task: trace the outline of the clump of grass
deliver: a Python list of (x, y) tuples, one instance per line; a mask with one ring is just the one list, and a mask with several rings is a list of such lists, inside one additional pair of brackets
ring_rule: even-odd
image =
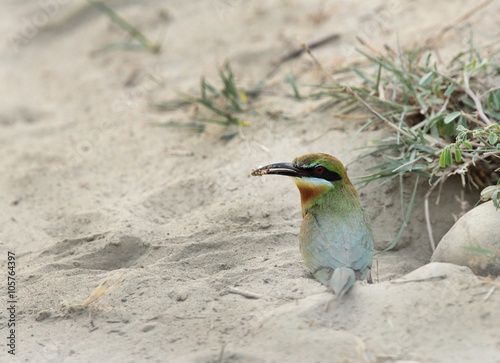
[[(439, 163), (442, 168), (454, 168), (461, 166), (460, 170), (455, 170), (455, 173), (460, 173), (462, 176), (469, 166), (474, 164), (476, 159), (482, 162), (487, 162), (488, 157), (494, 157), (499, 158), (500, 152), (500, 125), (497, 123), (491, 123), (488, 125), (485, 124), (478, 128), (471, 130), (459, 124), (456, 130), (458, 134), (455, 142), (447, 146), (442, 150)], [(497, 184), (488, 186), (483, 189), (481, 193), (481, 200), (486, 201), (492, 199), (493, 203), (497, 209), (500, 208), (500, 178), (497, 178)], [(500, 110), (500, 95), (497, 91), (495, 94), (490, 93), (488, 100), (489, 102), (492, 98), (497, 105)], [(478, 185), (480, 178), (476, 184), (474, 179), (470, 182)], [(495, 172), (500, 172), (500, 168), (496, 168)], [(492, 165), (498, 165), (498, 160)]]
[[(402, 177), (407, 174), (416, 174), (430, 179), (431, 186), (426, 195), (425, 204), (431, 247), (435, 247), (430, 226), (428, 200), (430, 193), (452, 175), (457, 174), (462, 177), (463, 186), (469, 185), (480, 189), (492, 185), (499, 179), (500, 155), (500, 93), (494, 82), (499, 75), (498, 50), (487, 57), (483, 57), (472, 45), (468, 50), (457, 54), (448, 64), (443, 65), (434, 51), (424, 48), (408, 51), (395, 52), (387, 47), (386, 53), (359, 51), (368, 61), (374, 71), (367, 71), (353, 65), (350, 69), (359, 79), (359, 86), (321, 85), (322, 90), (311, 96), (330, 98), (320, 108), (324, 109), (336, 105), (345, 114), (364, 106), (376, 116), (368, 124), (381, 120), (396, 133), (382, 140), (375, 140), (363, 157), (376, 154), (381, 156), (383, 161), (369, 169), (370, 174), (362, 179), (366, 183), (382, 179), (386, 181), (399, 177), (401, 190), (404, 184)], [(418, 180), (414, 187), (410, 203), (404, 214), (404, 226), (389, 248), (396, 245), (409, 218), (417, 188)], [(498, 207), (500, 185), (483, 190), (484, 198), (491, 196)]]
[[(136, 41), (139, 46), (152, 52), (153, 53), (158, 53), (161, 48), (161, 44), (151, 41), (144, 35), (135, 27), (130, 24), (130, 23), (120, 16), (111, 8), (103, 2), (98, 0), (87, 0), (90, 4), (102, 12), (114, 23), (120, 27), (128, 33)], [(132, 44), (126, 44), (127, 48)]]
[(191, 95), (182, 93), (179, 99), (163, 102), (153, 103), (150, 107), (165, 111), (171, 111), (187, 105), (197, 105), (209, 112), (209, 116), (194, 116), (191, 123), (181, 123), (175, 122), (163, 123), (159, 123), (158, 126), (177, 127), (187, 127), (199, 131), (203, 131), (207, 123), (217, 124), (223, 126), (246, 126), (250, 125), (239, 116), (250, 110), (250, 99), (257, 97), (263, 84), (261, 83), (247, 91), (236, 85), (236, 81), (232, 70), (228, 62), (223, 67), (219, 69), (219, 76), (222, 83), (222, 88), (218, 89), (210, 83), (203, 77), (201, 78), (199, 95)]

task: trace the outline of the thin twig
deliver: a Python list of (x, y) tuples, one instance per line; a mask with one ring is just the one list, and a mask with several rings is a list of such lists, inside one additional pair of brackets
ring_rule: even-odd
[(359, 102), (363, 105), (373, 114), (382, 121), (388, 126), (393, 129), (397, 132), (403, 135), (409, 139), (413, 139), (413, 138), (410, 134), (403, 130), (398, 127), (389, 121), (383, 116), (366, 103), (363, 99), (356, 94), (348, 85), (344, 86), (346, 93), (350, 94), (352, 96)]
[(461, 116), (465, 117), (468, 120), (481, 126), (482, 127), (487, 127), (487, 125), (481, 121), (469, 115), (462, 110), (461, 111)]
[(497, 155), (500, 155), (500, 151), (497, 151), (493, 152), (488, 152), (483, 155), (485, 159), (486, 158), (492, 156), (494, 156), (498, 158), (499, 156)]
[(495, 281), (490, 278), (487, 278), (483, 280), (483, 283), (495, 286), (500, 288), (500, 282)]
[(323, 311), (325, 313), (327, 313), (329, 309), (331, 302), (335, 299), (337, 298), (334, 296), (329, 298), (328, 298), (327, 302), (325, 304)]
[[(340, 38), (340, 34), (336, 33), (335, 34), (331, 34), (318, 40), (314, 42), (309, 43), (308, 46), (309, 49), (314, 49), (327, 44)], [(301, 55), (305, 51), (303, 47), (302, 46), (293, 50), (278, 60), (277, 63), (283, 63), (292, 59), (296, 58)]]
[(312, 58), (314, 62), (321, 70), (332, 83), (338, 85), (339, 83), (338, 81), (334, 79), (330, 73), (326, 71), (326, 70), (322, 65), (312, 53), (308, 45), (303, 42), (300, 42), (301, 46), (304, 50), (304, 51), (308, 53), (308, 55)]
[(479, 99), (474, 92), (470, 89), (469, 84), (469, 80), (468, 76), (464, 73), (464, 84), (463, 88), (464, 90), (467, 94), (474, 102), (479, 116), (486, 124), (486, 126), (488, 126), (492, 123), (484, 113), (481, 103)]
[(447, 278), (447, 275), (445, 274), (441, 274), (439, 275), (435, 275), (423, 278), (417, 279), (411, 279), (407, 280), (403, 279), (399, 280), (392, 280), (391, 283), (397, 284), (401, 283), (420, 282), (432, 280), (439, 280)]
[(223, 343), (221, 347), (220, 353), (218, 358), (218, 362), (221, 363), (222, 363), (223, 359), (224, 352), (225, 348), (225, 343)]
[[(277, 61), (273, 62), (274, 66), (272, 70), (266, 75), (266, 79), (272, 77), (277, 71), (281, 65), (283, 63), (296, 58), (300, 56), (304, 51), (304, 47), (300, 47), (295, 49), (278, 59)], [(340, 34), (336, 33), (324, 37), (314, 42), (309, 43), (309, 48), (312, 49), (325, 45), (340, 38)]]
[(491, 93), (495, 91), (500, 90), (500, 86), (497, 86), (493, 87), (487, 90), (483, 93), (480, 96), (479, 94), (479, 98), (482, 98)]
[(382, 57), (382, 54), (377, 50), (370, 44), (364, 40), (364, 39), (359, 36), (356, 36), (356, 40), (362, 45), (366, 47), (372, 51), (372, 53), (376, 54), (378, 57)]
[(258, 299), (262, 298), (262, 296), (258, 294), (243, 290), (233, 287), (228, 287), (228, 292), (231, 293), (240, 295), (250, 299)]
[(171, 149), (166, 151), (167, 155), (176, 156), (193, 156), (194, 154), (194, 152), (192, 151), (175, 149)]
[(483, 300), (486, 301), (488, 300), (495, 290), (496, 288), (496, 286), (492, 286), (488, 293), (487, 294), (484, 298)]

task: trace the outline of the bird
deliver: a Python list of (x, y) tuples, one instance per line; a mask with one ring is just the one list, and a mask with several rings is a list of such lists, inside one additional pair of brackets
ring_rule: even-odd
[(339, 300), (348, 292), (357, 280), (367, 280), (371, 283), (371, 272), (374, 244), (373, 234), (368, 216), (361, 204), (359, 195), (349, 179), (345, 168), (339, 159), (328, 154), (320, 153), (314, 153), (297, 157), (290, 163), (278, 163), (272, 164), (252, 170), (251, 175), (255, 176), (270, 175), (282, 175), (291, 177), (299, 190), (301, 199), (302, 221), (299, 237), (300, 253), (307, 267), (317, 280), (327, 287), (328, 291), (333, 292)]

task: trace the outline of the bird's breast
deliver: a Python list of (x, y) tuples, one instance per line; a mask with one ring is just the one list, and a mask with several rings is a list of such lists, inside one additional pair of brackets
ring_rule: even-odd
[(334, 269), (342, 266), (346, 266), (362, 273), (371, 266), (373, 251), (373, 239), (371, 229), (363, 210), (360, 207), (359, 211), (354, 211), (341, 216), (327, 213), (320, 214), (306, 213), (301, 226), (300, 237), (300, 251), (306, 265), (312, 273), (322, 268), (330, 268)]

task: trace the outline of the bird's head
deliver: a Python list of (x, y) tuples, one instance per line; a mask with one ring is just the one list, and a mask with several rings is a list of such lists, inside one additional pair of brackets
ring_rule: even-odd
[(300, 192), (301, 196), (301, 200), (303, 215), (307, 209), (315, 200), (326, 192), (333, 189), (343, 190), (349, 193), (354, 194), (357, 198), (357, 193), (348, 177), (345, 169), (342, 163), (336, 158), (330, 155), (322, 153), (316, 153), (314, 154), (309, 154), (295, 158), (291, 163), (278, 163), (265, 166), (252, 171), (252, 176), (259, 176), (269, 174), (283, 175), (292, 177)]

